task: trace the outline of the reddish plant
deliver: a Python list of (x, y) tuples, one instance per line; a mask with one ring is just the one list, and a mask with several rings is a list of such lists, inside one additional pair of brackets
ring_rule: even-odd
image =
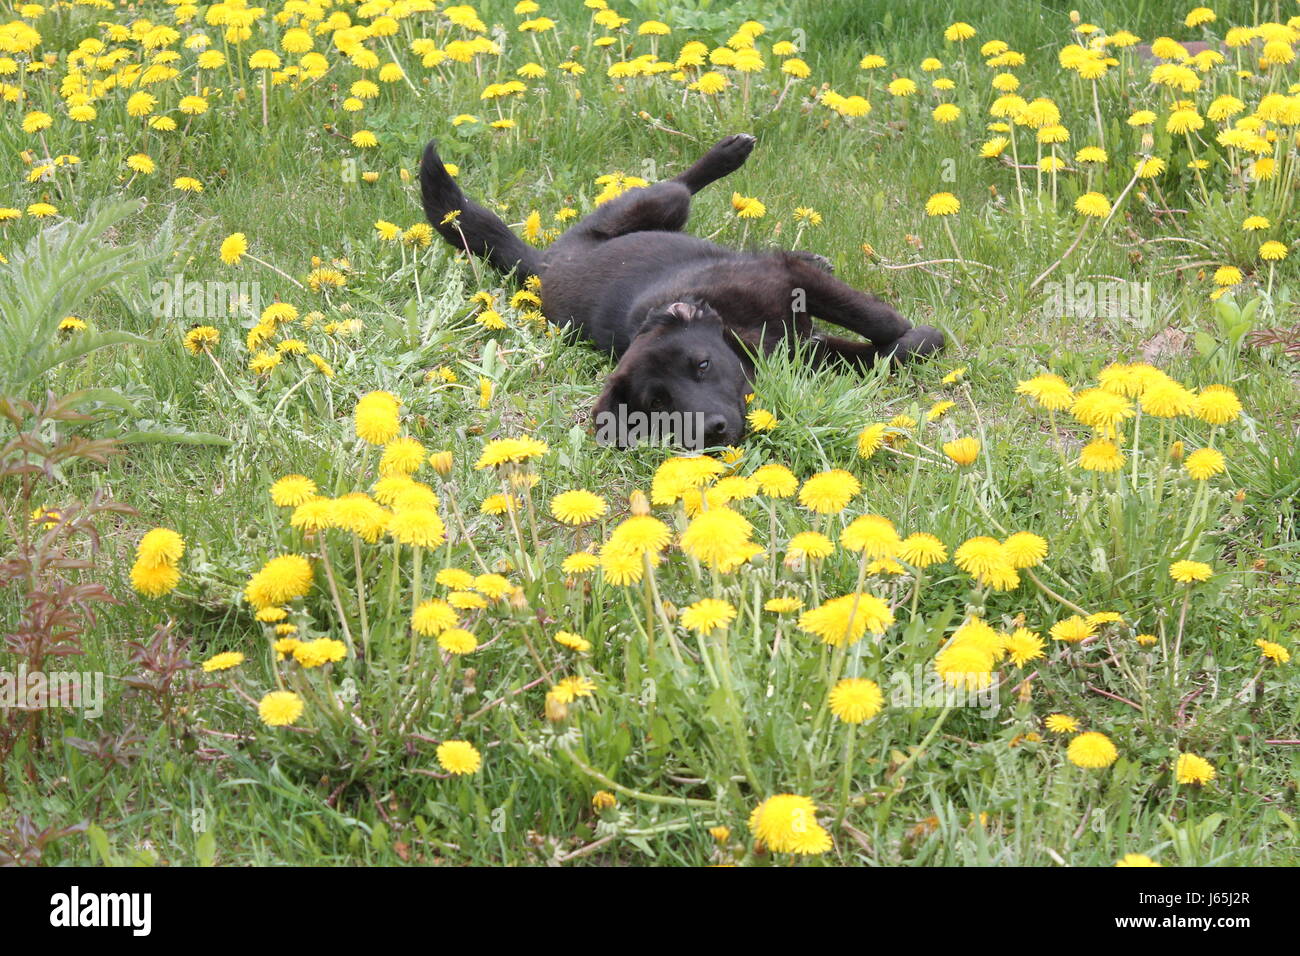
[[(0, 514), (6, 537), (0, 544), (0, 589), (16, 589), (17, 599), (4, 602), (17, 613), (3, 619), (5, 664), (25, 667), (28, 674), (44, 673), (48, 661), (82, 654), (82, 634), (95, 623), (97, 606), (120, 603), (103, 584), (87, 579), (83, 573), (92, 569), (101, 544), (96, 522), (103, 514), (130, 514), (134, 511), (97, 491), (85, 502), (58, 500), (65, 477), (82, 464), (102, 465), (117, 449), (111, 440), (88, 438), (75, 433), (75, 426), (92, 418), (76, 410), (72, 400), (49, 394), (40, 403), (0, 397), (0, 424), (9, 435), (0, 448)], [(0, 765), (24, 735), (27, 739), (27, 775), (35, 781), (34, 755), (42, 748), (41, 719), (51, 700), (25, 700), (0, 721)]]

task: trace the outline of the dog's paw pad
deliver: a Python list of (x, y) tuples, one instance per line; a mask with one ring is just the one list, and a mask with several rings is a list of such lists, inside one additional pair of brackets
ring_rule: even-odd
[(711, 151), (717, 159), (735, 168), (739, 167), (751, 153), (756, 143), (756, 138), (750, 134), (741, 133), (728, 136), (718, 142)]

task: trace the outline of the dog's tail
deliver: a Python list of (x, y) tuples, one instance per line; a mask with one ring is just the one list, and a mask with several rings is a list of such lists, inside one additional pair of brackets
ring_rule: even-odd
[(465, 196), (445, 167), (437, 152), (435, 141), (430, 141), (424, 150), (420, 167), (420, 181), (424, 210), (432, 226), (452, 246), (488, 260), (494, 268), (504, 274), (515, 273), (520, 280), (530, 275), (542, 276), (544, 262), (540, 251), (526, 243), (514, 234), (500, 218), (482, 206)]

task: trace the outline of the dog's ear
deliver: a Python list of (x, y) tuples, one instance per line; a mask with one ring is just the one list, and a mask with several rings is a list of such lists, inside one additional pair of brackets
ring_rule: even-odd
[(658, 328), (674, 326), (685, 326), (711, 320), (720, 321), (717, 314), (707, 302), (693, 297), (689, 297), (654, 309), (646, 319), (641, 331), (652, 331)]
[(697, 307), (687, 302), (675, 302), (668, 306), (666, 311), (669, 318), (682, 323), (688, 323), (696, 317), (697, 313)]

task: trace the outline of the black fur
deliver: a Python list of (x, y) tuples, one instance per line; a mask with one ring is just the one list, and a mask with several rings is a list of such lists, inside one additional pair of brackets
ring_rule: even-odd
[[(630, 191), (598, 207), (541, 253), (515, 236), (497, 216), (465, 197), (443, 166), (432, 141), (426, 148), (419, 173), (425, 209), (430, 222), (450, 244), (485, 258), (501, 272), (541, 277), (543, 310), (551, 321), (578, 329), (599, 348), (612, 351), (620, 360), (596, 404), (593, 414), (662, 411), (696, 414), (704, 433), (678, 437), (695, 446), (734, 443), (744, 435), (744, 396), (750, 389), (754, 353), (788, 346), (796, 339), (811, 340), (813, 361), (867, 367), (880, 358), (896, 363), (933, 353), (943, 347), (943, 334), (930, 326), (913, 326), (892, 308), (832, 277), (826, 259), (804, 252), (743, 253), (683, 233), (692, 194), (743, 165), (756, 140), (741, 133), (724, 138), (679, 177)], [(869, 342), (813, 334), (813, 316), (843, 327)], [(456, 209), (460, 213), (451, 224), (442, 221)]]

